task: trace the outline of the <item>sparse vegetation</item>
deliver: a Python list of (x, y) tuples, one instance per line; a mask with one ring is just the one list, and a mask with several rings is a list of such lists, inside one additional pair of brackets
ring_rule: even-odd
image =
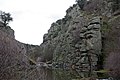
[(119, 78), (120, 78), (119, 74), (120, 76), (120, 60), (119, 62), (120, 58), (120, 53), (118, 52), (112, 52), (112, 54), (111, 52), (107, 58), (106, 57), (105, 68), (106, 70), (111, 71), (109, 73), (112, 77)]
[(7, 13), (0, 11), (0, 16), (2, 23), (3, 21), (4, 26), (7, 26), (9, 22), (13, 20), (13, 18), (12, 18), (10, 13)]
[(20, 75), (18, 75), (18, 71), (19, 73), (21, 70), (21, 75), (23, 74), (25, 73), (23, 73), (25, 69), (26, 69), (28, 65), (27, 64), (27, 60), (25, 56), (24, 55), (25, 53), (23, 49), (21, 48), (23, 48), (22, 45), (18, 44), (20, 43), (15, 40), (9, 37), (5, 37), (8, 35), (0, 30), (0, 80), (18, 80), (16, 79), (20, 77)]

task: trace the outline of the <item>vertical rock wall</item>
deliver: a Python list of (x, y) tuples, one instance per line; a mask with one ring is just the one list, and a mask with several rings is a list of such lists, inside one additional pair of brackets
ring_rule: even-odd
[[(101, 53), (102, 42), (101, 41), (101, 20), (100, 16), (96, 15), (89, 14), (85, 14), (88, 13), (80, 9), (80, 7), (76, 4), (74, 4), (72, 8), (71, 6), (66, 12), (66, 16), (62, 19), (59, 20), (52, 24), (50, 29), (49, 29), (47, 34), (44, 35), (44, 39), (42, 44), (41, 45), (41, 46), (45, 46), (45, 51), (46, 53), (43, 52), (43, 56), (45, 54), (53, 55), (53, 66), (56, 67), (69, 68), (78, 69), (82, 71), (87, 71), (95, 69), (96, 65), (97, 67), (98, 57)], [(47, 50), (47, 47), (51, 48), (51, 51)], [(47, 46), (48, 45), (50, 46)], [(44, 52), (44, 49), (43, 50)], [(47, 61), (47, 58), (46, 59)]]
[(95, 68), (97, 65), (98, 57), (101, 53), (102, 46), (101, 41), (101, 34), (100, 30), (101, 31), (100, 19), (99, 17), (95, 17), (89, 22), (88, 26), (86, 26), (82, 27), (82, 29), (80, 33), (80, 35), (81, 43), (76, 45), (79, 45), (75, 47), (79, 49), (76, 49), (80, 52), (79, 55), (80, 56), (76, 56), (75, 61), (76, 61), (75, 66), (77, 68), (82, 70), (83, 71), (89, 70), (93, 69), (91, 70), (95, 69)]
[[(120, 20), (117, 20), (116, 16), (119, 16), (119, 11), (112, 13), (112, 6), (113, 2), (106, 0), (90, 0), (86, 2), (85, 3), (82, 9), (81, 8), (79, 3), (75, 4), (71, 7), (68, 9), (67, 9), (65, 17), (53, 23), (48, 31), (48, 33), (44, 35), (44, 39), (42, 44), (41, 45), (42, 53), (47, 61), (50, 61), (48, 60), (52, 59), (53, 66), (56, 67), (79, 69), (81, 71), (85, 71), (94, 70), (98, 68), (96, 67), (102, 67), (103, 63), (104, 55), (108, 54), (110, 51), (114, 49), (113, 47), (117, 45), (118, 34), (119, 26), (117, 30), (116, 31), (114, 25), (116, 25), (117, 24), (114, 22), (110, 22), (113, 20), (118, 21)], [(46, 54), (49, 55), (49, 58), (50, 59), (47, 59)], [(115, 45), (113, 46), (111, 46), (112, 42), (111, 44), (112, 41)], [(115, 36), (115, 37), (117, 36), (117, 39), (113, 38), (111, 38)], [(118, 22), (117, 22), (118, 25), (120, 23)], [(50, 56), (51, 56), (53, 57), (50, 58)], [(114, 36), (110, 36), (113, 35), (115, 35)], [(111, 35), (108, 34), (110, 33)]]

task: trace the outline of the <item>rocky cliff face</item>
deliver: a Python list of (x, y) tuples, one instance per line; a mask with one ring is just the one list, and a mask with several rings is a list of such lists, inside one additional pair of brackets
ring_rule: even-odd
[[(117, 23), (112, 22), (112, 20), (118, 21), (117, 20), (119, 16), (115, 17), (114, 16), (112, 10), (112, 3), (110, 0), (109, 2), (105, 0), (91, 0), (85, 2), (83, 9), (80, 8), (80, 4), (75, 4), (66, 11), (66, 14), (64, 18), (59, 20), (52, 24), (47, 34), (44, 35), (43, 39), (43, 43), (40, 45), (42, 50), (43, 61), (47, 61), (52, 60), (55, 67), (70, 67), (74, 69), (78, 69), (82, 71), (86, 71), (98, 69), (96, 68), (101, 66), (99, 65), (102, 65), (103, 59), (103, 55), (106, 55), (105, 50), (106, 52), (109, 50), (106, 50), (112, 48), (110, 44), (111, 39), (107, 40), (108, 36), (110, 32), (112, 35), (114, 31), (117, 34), (120, 34), (115, 31), (117, 30), (113, 31), (112, 31), (116, 24)], [(118, 41), (113, 41), (113, 43), (116, 43)], [(114, 37), (110, 35), (109, 37)], [(118, 36), (116, 35), (115, 35), (113, 36)]]
[(49, 44), (49, 45), (54, 47), (52, 53), (48, 52), (52, 55), (53, 53), (53, 61), (55, 66), (70, 67), (77, 69), (76, 68), (83, 70), (90, 70), (91, 68), (93, 69), (97, 64), (98, 59), (97, 56), (99, 56), (101, 53), (101, 31), (100, 33), (101, 27), (101, 21), (99, 16), (95, 16), (88, 19), (86, 18), (88, 17), (84, 16), (85, 14), (85, 12), (81, 10), (80, 9), (78, 5), (74, 5), (74, 6), (68, 9), (67, 12), (66, 16), (62, 20), (58, 20), (57, 22), (52, 24), (52, 26), (48, 32), (49, 33), (44, 36), (44, 43)]

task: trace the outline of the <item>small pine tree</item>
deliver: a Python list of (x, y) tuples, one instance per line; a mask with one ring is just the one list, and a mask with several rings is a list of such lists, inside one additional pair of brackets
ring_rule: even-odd
[(7, 26), (9, 22), (13, 20), (13, 18), (12, 18), (10, 13), (6, 13), (1, 11), (0, 17), (5, 27), (6, 26)]

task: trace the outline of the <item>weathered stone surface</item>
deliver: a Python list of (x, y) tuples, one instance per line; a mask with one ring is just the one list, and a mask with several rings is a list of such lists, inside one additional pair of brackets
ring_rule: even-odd
[[(108, 45), (104, 45), (103, 37), (107, 37), (109, 31), (111, 31), (108, 26), (110, 26), (106, 23), (110, 23), (113, 25), (115, 25), (116, 24), (112, 24), (112, 21), (110, 18), (112, 17), (111, 8), (110, 2), (108, 2), (105, 0), (88, 0), (84, 5), (82, 11), (78, 3), (76, 4), (75, 4), (66, 11), (66, 14), (64, 18), (57, 21), (52, 24), (50, 29), (49, 29), (47, 34), (44, 35), (44, 39), (42, 44), (41, 45), (42, 49), (43, 47), (42, 54), (46, 57), (45, 59), (49, 61), (51, 59), (54, 65), (58, 65), (56, 66), (59, 67), (58, 64), (65, 64), (69, 65), (69, 67), (73, 65), (77, 67), (74, 68), (78, 68), (84, 70), (92, 70), (96, 69), (96, 66), (101, 65), (98, 63), (102, 63), (100, 59), (102, 59), (103, 55), (102, 50), (105, 51), (107, 47), (105, 46), (109, 45), (109, 43), (108, 41), (112, 41), (109, 39), (107, 42), (106, 40), (104, 41), (108, 43), (106, 44)], [(45, 54), (46, 54), (52, 57), (49, 58), (48, 60)], [(104, 50), (103, 48), (103, 44), (106, 48)], [(48, 47), (53, 48), (50, 50), (50, 52)], [(117, 29), (119, 29), (118, 24), (116, 28)], [(114, 34), (112, 33), (111, 33), (112, 35)], [(87, 69), (86, 67), (87, 64)], [(82, 65), (83, 64), (85, 65)]]
[[(86, 65), (90, 65), (88, 67), (95, 66), (97, 66), (93, 64), (93, 66), (91, 61), (90, 61), (91, 59), (93, 60), (92, 61), (97, 63), (97, 59), (93, 59), (92, 58), (93, 58), (92, 55), (90, 55), (89, 51), (92, 50), (95, 52), (90, 54), (95, 54), (99, 55), (101, 52), (101, 31), (100, 33), (101, 27), (101, 18), (98, 16), (93, 17), (89, 18), (88, 18), (85, 16), (86, 12), (82, 11), (78, 5), (76, 4), (72, 7), (71, 7), (66, 11), (67, 13), (65, 17), (65, 18), (59, 20), (55, 23), (52, 24), (50, 29), (49, 29), (47, 34), (44, 35), (44, 37), (43, 44), (40, 46), (46, 46), (45, 48), (48, 46), (46, 45), (51, 45), (48, 47), (55, 47), (52, 50), (46, 53), (43, 52), (43, 54), (49, 54), (53, 55), (53, 59), (54, 65), (60, 63), (66, 63), (70, 65), (74, 65), (72, 64), (79, 65), (81, 67), (86, 67), (86, 66), (80, 64), (83, 63)], [(49, 49), (44, 49), (47, 51)], [(88, 69), (90, 69), (89, 67)]]

